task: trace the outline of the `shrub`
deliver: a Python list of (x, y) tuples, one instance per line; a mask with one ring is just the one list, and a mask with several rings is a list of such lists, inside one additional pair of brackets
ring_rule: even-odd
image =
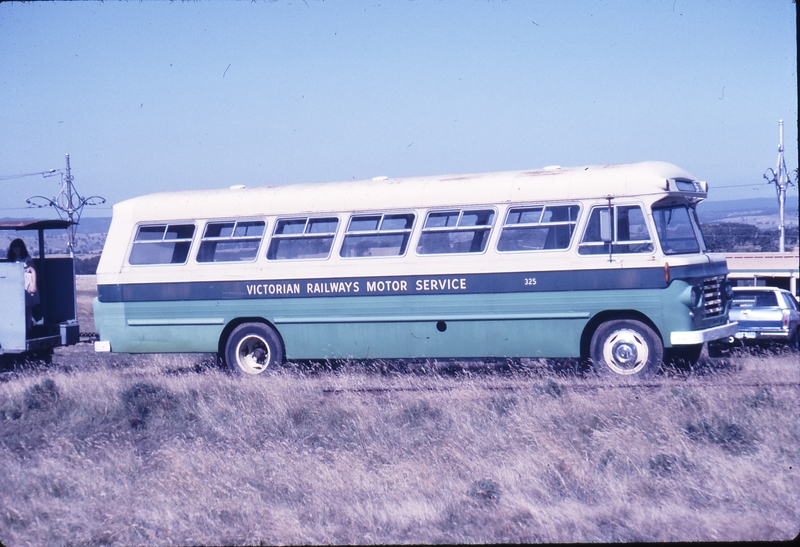
[(100, 254), (88, 257), (76, 257), (75, 262), (75, 273), (78, 275), (95, 275), (100, 258)]
[(28, 410), (47, 410), (54, 407), (59, 400), (60, 394), (54, 380), (48, 378), (39, 383), (35, 384), (27, 389), (24, 395), (24, 408)]
[(500, 499), (501, 493), (500, 485), (490, 479), (483, 479), (473, 483), (467, 493), (468, 496), (482, 502), (496, 502)]
[(134, 429), (141, 429), (146, 427), (149, 418), (155, 415), (162, 415), (174, 410), (177, 405), (176, 399), (166, 388), (146, 382), (138, 382), (121, 393), (121, 397), (129, 416), (129, 425)]
[(738, 455), (750, 453), (756, 450), (756, 435), (736, 422), (716, 415), (712, 420), (704, 420), (694, 423), (688, 423), (684, 429), (689, 438), (695, 441), (703, 441), (718, 445), (731, 454)]
[(772, 392), (768, 386), (761, 386), (755, 394), (746, 397), (746, 403), (750, 406), (754, 408), (775, 406), (775, 399)]

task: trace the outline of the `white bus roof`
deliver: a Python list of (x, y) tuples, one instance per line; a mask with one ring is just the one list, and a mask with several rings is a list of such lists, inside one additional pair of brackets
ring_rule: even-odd
[(120, 202), (114, 206), (114, 216), (128, 216), (135, 221), (157, 221), (161, 220), (311, 214), (346, 211), (392, 210), (504, 203), (558, 201), (638, 195), (667, 195), (667, 179), (696, 180), (689, 173), (669, 163), (651, 161), (631, 164), (601, 165), (563, 168), (551, 167), (542, 169), (472, 174), (395, 178), (378, 177), (368, 180), (253, 187), (235, 186), (223, 189), (156, 193)]

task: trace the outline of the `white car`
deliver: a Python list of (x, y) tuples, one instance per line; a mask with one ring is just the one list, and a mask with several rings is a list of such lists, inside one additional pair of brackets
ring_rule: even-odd
[(787, 343), (796, 350), (800, 347), (800, 312), (797, 301), (790, 292), (780, 288), (760, 286), (762, 287), (735, 287), (729, 316), (730, 320), (738, 322), (740, 330), (728, 340), (728, 344), (753, 344), (773, 342)]

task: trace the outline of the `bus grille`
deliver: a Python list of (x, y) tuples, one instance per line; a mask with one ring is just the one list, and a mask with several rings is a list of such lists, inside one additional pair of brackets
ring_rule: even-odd
[(724, 311), (721, 295), (721, 288), (725, 279), (724, 276), (716, 276), (714, 277), (708, 277), (703, 279), (703, 291), (704, 313), (705, 317), (713, 317), (721, 315)]

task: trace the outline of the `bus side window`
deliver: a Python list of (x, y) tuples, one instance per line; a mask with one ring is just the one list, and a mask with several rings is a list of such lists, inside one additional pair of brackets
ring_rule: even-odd
[(227, 221), (225, 222), (209, 222), (206, 226), (197, 255), (197, 261), (201, 263), (216, 262), (251, 261), (256, 259), (265, 227), (265, 221)]
[(475, 253), (484, 251), (494, 219), (494, 210), (457, 210), (455, 211), (439, 211), (429, 212), (418, 243), (417, 254)]
[(165, 225), (143, 225), (138, 228), (128, 262), (132, 265), (180, 264), (186, 263), (195, 229), (194, 224), (181, 224)]
[(567, 249), (570, 245), (577, 221), (580, 209), (579, 205), (560, 205), (554, 206), (514, 207), (509, 209), (498, 243), (498, 251), (504, 252), (517, 251), (530, 251)]
[(307, 217), (300, 218), (278, 219), (273, 234), (267, 253), (267, 260), (322, 259), (329, 257), (333, 241), (338, 227), (339, 219), (335, 217), (313, 218)]
[(394, 214), (378, 214), (356, 215), (351, 217), (339, 255), (344, 258), (380, 256), (400, 256), (404, 254), (409, 240), (415, 217), (414, 213)]
[(593, 208), (579, 248), (579, 255), (609, 254), (609, 245), (612, 245), (611, 251), (616, 254), (647, 253), (653, 252), (654, 248), (642, 209), (637, 205), (632, 206), (615, 206), (611, 208), (613, 215), (611, 242), (604, 241), (601, 235), (601, 215), (608, 210), (607, 205)]

